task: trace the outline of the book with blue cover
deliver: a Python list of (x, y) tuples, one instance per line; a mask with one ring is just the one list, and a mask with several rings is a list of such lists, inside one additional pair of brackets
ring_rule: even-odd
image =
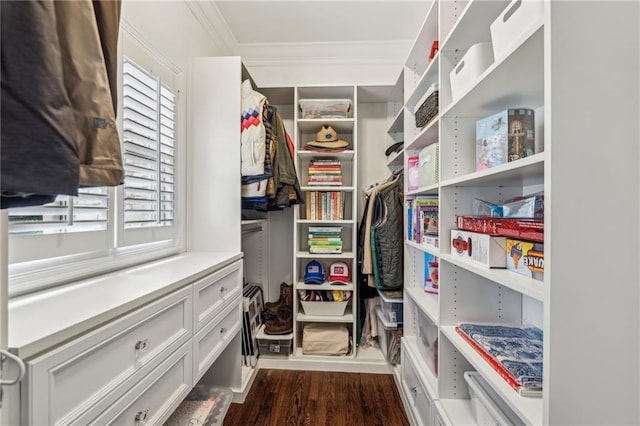
[(543, 386), (543, 331), (535, 326), (461, 323), (455, 329), (500, 375), (510, 385), (522, 396), (532, 396), (541, 397)]

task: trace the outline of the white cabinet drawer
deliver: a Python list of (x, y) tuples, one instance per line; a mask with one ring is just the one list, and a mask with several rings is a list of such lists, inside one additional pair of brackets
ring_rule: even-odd
[(115, 320), (28, 363), (28, 383), (26, 387), (28, 405), (28, 423), (35, 425), (54, 425), (75, 423), (78, 416), (89, 410), (101, 412), (108, 407), (128, 389), (159, 364), (170, 353), (191, 339), (193, 323), (192, 305), (193, 289), (188, 286)]
[(187, 395), (193, 386), (192, 377), (192, 361), (191, 344), (187, 343), (174, 353), (156, 369), (144, 378), (112, 406), (93, 420), (86, 422), (79, 422), (78, 424), (131, 426), (152, 425), (160, 425), (164, 423)]
[(234, 299), (242, 294), (242, 260), (240, 260), (194, 283), (194, 319), (195, 317), (194, 331), (198, 331), (213, 319)]
[(194, 366), (194, 383), (198, 382), (202, 376), (209, 368), (220, 354), (241, 329), (242, 325), (241, 314), (241, 298), (236, 298), (226, 307), (222, 313), (208, 324), (194, 336), (193, 340)]
[(433, 425), (433, 402), (428, 393), (421, 384), (416, 371), (416, 367), (413, 365), (411, 357), (405, 354), (408, 351), (403, 351), (401, 364), (402, 372), (402, 384), (411, 408), (420, 425)]

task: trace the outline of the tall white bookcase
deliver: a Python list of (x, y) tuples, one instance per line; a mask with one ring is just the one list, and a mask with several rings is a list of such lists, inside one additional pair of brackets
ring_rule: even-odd
[[(405, 142), (404, 161), (432, 143), (440, 142), (440, 183), (404, 193), (407, 198), (422, 194), (439, 195), (439, 248), (405, 242), (405, 299), (401, 394), (414, 424), (475, 424), (464, 371), (477, 370), (499, 397), (527, 424), (636, 424), (640, 421), (639, 302), (638, 235), (639, 231), (638, 118), (639, 6), (634, 2), (542, 2), (543, 17), (514, 39), (512, 47), (489, 66), (469, 87), (453, 99), (449, 75), (472, 44), (491, 41), (489, 26), (510, 5), (510, 1), (434, 1), (403, 68), (404, 95), (403, 129)], [(457, 215), (472, 214), (471, 203), (476, 198), (496, 203), (545, 190), (545, 281), (536, 281), (505, 270), (477, 267), (452, 256), (450, 234)], [(454, 330), (459, 322), (482, 322), (537, 325), (544, 331), (544, 389), (542, 398), (520, 397)], [(475, 167), (475, 121), (511, 107), (526, 107), (535, 109), (536, 135), (542, 147), (536, 155), (478, 172)], [(415, 126), (414, 108), (432, 83), (439, 83), (439, 115), (423, 129)], [(420, 342), (422, 318), (428, 318), (438, 332), (438, 371), (430, 366)], [(439, 256), (440, 295), (424, 293), (424, 252)], [(431, 42), (439, 39), (439, 53), (429, 62)], [(389, 132), (400, 127), (396, 118)], [(624, 55), (613, 46), (624, 46)]]
[[(312, 219), (306, 215), (307, 205), (296, 206), (294, 213), (294, 247), (293, 275), (295, 284), (294, 299), (294, 357), (311, 357), (321, 361), (334, 361), (336, 356), (327, 357), (304, 355), (302, 349), (302, 335), (305, 323), (339, 323), (347, 325), (350, 335), (350, 352), (345, 358), (354, 359), (356, 355), (356, 314), (357, 286), (355, 282), (357, 238), (357, 155), (357, 95), (356, 86), (300, 86), (295, 88), (294, 116), (295, 126), (294, 140), (296, 149), (295, 164), (303, 193), (314, 191), (338, 191), (344, 199), (344, 208), (343, 219), (337, 220)], [(310, 315), (303, 310), (299, 302), (299, 291), (306, 290), (338, 290), (351, 291), (353, 296), (342, 316)], [(299, 107), (300, 100), (335, 99), (350, 100), (351, 111), (346, 118), (304, 118)], [(313, 254), (309, 252), (308, 235), (310, 227), (340, 227), (343, 249), (341, 254)], [(342, 174), (342, 186), (310, 186), (308, 182), (308, 170), (310, 162), (315, 159), (334, 159), (340, 162)], [(334, 153), (303, 150), (305, 144), (316, 139), (316, 135), (323, 125), (331, 126), (337, 133), (339, 139), (345, 140), (350, 143), (349, 149)], [(329, 266), (336, 261), (343, 261), (348, 265), (352, 275), (349, 283), (345, 285), (331, 285), (328, 281)], [(314, 259), (322, 264), (326, 277), (325, 284), (305, 284), (304, 277), (306, 264)]]

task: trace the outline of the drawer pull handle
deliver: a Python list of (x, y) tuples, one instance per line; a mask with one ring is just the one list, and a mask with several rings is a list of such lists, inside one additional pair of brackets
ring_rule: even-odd
[(220, 330), (220, 334), (223, 334), (227, 332), (227, 329), (225, 327), (221, 327)]
[(146, 350), (148, 343), (148, 339), (144, 339), (139, 341), (135, 343), (135, 349), (138, 350), (142, 351)]
[(143, 424), (146, 423), (146, 420), (148, 416), (149, 410), (144, 410), (146, 411), (140, 411), (136, 413), (135, 418), (135, 422), (138, 422)]
[(417, 387), (413, 386), (415, 387), (411, 387), (411, 389), (410, 389), (412, 393), (417, 394)]
[(226, 291), (227, 290), (223, 285), (220, 289), (221, 294), (222, 293)]

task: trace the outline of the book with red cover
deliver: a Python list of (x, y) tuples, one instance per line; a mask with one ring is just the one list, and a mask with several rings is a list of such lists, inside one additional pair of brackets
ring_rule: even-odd
[(488, 234), (508, 237), (539, 242), (544, 242), (544, 221), (536, 219), (520, 219), (492, 217), (457, 216), (457, 225), (458, 229), (463, 230)]
[(522, 396), (533, 396), (538, 397), (542, 396), (542, 374), (543, 370), (542, 357), (542, 330), (533, 326), (461, 323), (456, 328), (457, 333), (478, 352), (481, 357), (513, 388)]

